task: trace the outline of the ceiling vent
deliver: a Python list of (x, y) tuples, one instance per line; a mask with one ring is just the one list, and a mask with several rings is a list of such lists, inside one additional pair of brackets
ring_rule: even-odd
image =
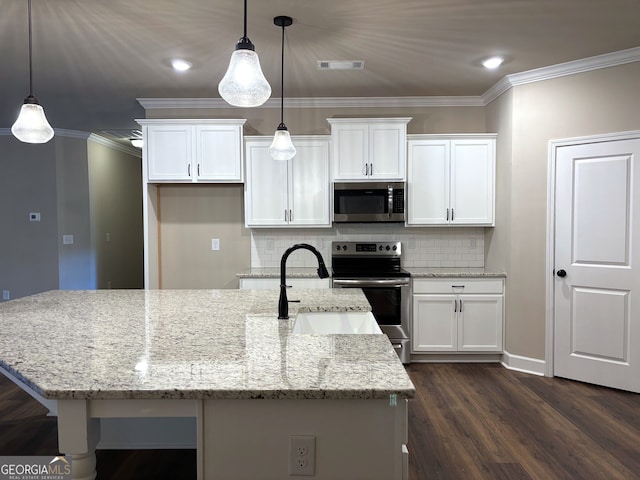
[(356, 60), (352, 61), (348, 60), (344, 60), (342, 61), (318, 61), (317, 63), (318, 69), (323, 70), (364, 70), (364, 61)]

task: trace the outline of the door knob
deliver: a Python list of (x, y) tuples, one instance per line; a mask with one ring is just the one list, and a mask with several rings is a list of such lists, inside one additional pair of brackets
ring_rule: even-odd
[(566, 272), (564, 269), (561, 269), (557, 271), (557, 276), (563, 278), (565, 277), (567, 273)]

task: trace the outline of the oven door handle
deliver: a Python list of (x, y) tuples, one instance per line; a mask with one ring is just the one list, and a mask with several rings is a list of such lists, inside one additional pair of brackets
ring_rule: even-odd
[(408, 286), (411, 280), (407, 279), (372, 279), (368, 280), (352, 279), (333, 279), (333, 285), (340, 287), (354, 287), (358, 288), (363, 287), (376, 287), (380, 286), (401, 287)]

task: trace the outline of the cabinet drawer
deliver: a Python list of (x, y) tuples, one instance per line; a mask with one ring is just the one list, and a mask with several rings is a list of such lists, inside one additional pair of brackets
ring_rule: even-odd
[(413, 294), (482, 294), (503, 293), (504, 282), (502, 278), (460, 278), (413, 278)]

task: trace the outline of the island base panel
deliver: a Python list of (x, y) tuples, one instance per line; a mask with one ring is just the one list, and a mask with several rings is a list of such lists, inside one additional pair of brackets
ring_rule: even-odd
[(376, 480), (402, 480), (407, 478), (407, 401), (399, 399), (394, 406), (389, 400), (354, 400), (205, 400), (202, 423), (204, 437), (202, 447), (205, 480), (246, 480), (259, 478), (265, 480), (289, 478), (289, 448), (291, 436), (315, 436), (315, 480), (340, 478)]

